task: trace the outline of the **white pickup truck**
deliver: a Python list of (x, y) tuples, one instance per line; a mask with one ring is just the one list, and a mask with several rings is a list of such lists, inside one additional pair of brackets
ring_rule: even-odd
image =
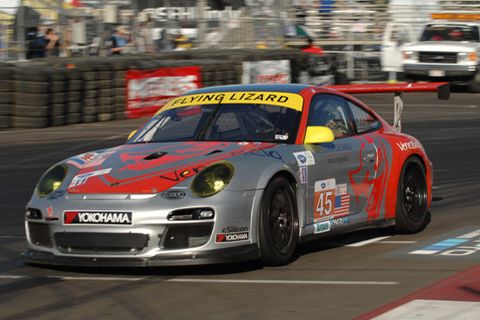
[[(401, 56), (400, 67), (407, 81), (413, 82), (418, 81), (448, 81), (454, 84), (467, 85), (470, 92), (475, 93), (480, 92), (480, 15), (474, 14), (431, 14), (434, 20), (424, 25), (418, 42), (412, 41), (399, 42), (396, 54)], [(409, 31), (404, 25), (400, 36), (404, 38)], [(393, 31), (389, 39), (393, 41), (399, 38)], [(394, 63), (394, 55), (390, 53), (390, 64)]]

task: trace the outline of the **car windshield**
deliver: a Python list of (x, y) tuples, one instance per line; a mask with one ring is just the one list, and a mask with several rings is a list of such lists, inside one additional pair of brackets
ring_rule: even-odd
[(225, 104), (221, 103), (215, 104), (195, 105), (173, 108), (167, 108), (153, 117), (130, 139), (128, 143), (141, 143), (183, 141), (237, 141), (294, 143), (296, 135), (299, 116), (300, 112), (287, 107), (267, 104)]
[(450, 41), (473, 42), (479, 42), (479, 32), (477, 26), (462, 25), (460, 24), (456, 25), (448, 24), (431, 24), (426, 27), (421, 37), (420, 41)]

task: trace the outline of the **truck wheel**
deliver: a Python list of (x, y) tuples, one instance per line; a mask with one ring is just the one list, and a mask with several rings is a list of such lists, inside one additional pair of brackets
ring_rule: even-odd
[(480, 87), (478, 82), (477, 81), (477, 76), (475, 76), (471, 78), (468, 83), (468, 89), (470, 93), (479, 93), (480, 91)]

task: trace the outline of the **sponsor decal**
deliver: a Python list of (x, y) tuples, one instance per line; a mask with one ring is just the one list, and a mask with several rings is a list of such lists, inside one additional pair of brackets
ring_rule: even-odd
[(290, 136), (286, 135), (281, 135), (277, 134), (276, 136), (275, 134), (275, 139), (278, 140), (288, 140), (288, 137)]
[(402, 142), (397, 142), (397, 146), (399, 147), (401, 151), (414, 150), (420, 148), (420, 144), (419, 142), (415, 140), (410, 140), (412, 141), (401, 143)]
[[(170, 191), (165, 191), (161, 193), (161, 197), (165, 199), (181, 199), (185, 197), (186, 193), (182, 190), (168, 190)], [(153, 190), (150, 191), (154, 192)], [(157, 189), (156, 191), (158, 191)]]
[(310, 150), (305, 152), (299, 152), (293, 153), (296, 159), (299, 166), (304, 165), (315, 165), (315, 160), (313, 155)]
[(209, 93), (190, 95), (186, 95), (175, 98), (165, 105), (164, 109), (188, 106), (192, 105), (205, 104), (231, 103), (240, 104), (264, 103), (266, 104), (282, 106), (292, 108), (300, 111), (302, 109), (303, 99), (300, 95), (291, 93), (267, 92), (219, 92), (215, 93)]
[(132, 212), (116, 212), (94, 211), (65, 211), (64, 214), (63, 222), (65, 225), (84, 224), (117, 225), (132, 225)]
[(308, 179), (307, 178), (307, 167), (305, 166), (299, 166), (299, 171), (301, 184), (306, 184)]
[(48, 217), (47, 215), (45, 218), (45, 220), (48, 221), (52, 221), (60, 219), (58, 217), (54, 217), (53, 214), (53, 206), (51, 206), (47, 208)]
[(249, 238), (249, 232), (235, 232), (237, 233), (217, 234), (216, 235), (216, 241), (217, 243), (224, 242), (231, 242), (248, 240)]
[(249, 231), (249, 227), (245, 226), (241, 227), (235, 226), (227, 226), (227, 227), (222, 229), (222, 232), (225, 233), (242, 232)]
[(81, 174), (74, 177), (71, 182), (69, 186), (69, 188), (77, 186), (82, 185), (88, 180), (88, 178), (100, 175), (107, 174), (111, 171), (111, 167), (107, 169), (99, 170), (91, 172)]
[(65, 192), (65, 190), (57, 190), (53, 192), (49, 195), (48, 194), (47, 200), (55, 200), (60, 198), (64, 196)]
[(336, 227), (344, 225), (349, 223), (349, 217), (340, 217), (342, 218), (338, 218), (330, 220), (330, 223), (331, 227)]
[(85, 164), (86, 163), (94, 158), (98, 154), (94, 152), (89, 152), (91, 153), (85, 153), (71, 158), (66, 161), (66, 163), (74, 166), (78, 168), (82, 168)]
[(327, 232), (331, 231), (330, 230), (330, 221), (325, 221), (327, 222), (323, 222), (314, 224), (314, 233), (317, 234)]
[(351, 144), (345, 143), (329, 143), (331, 144), (326, 143), (326, 144), (312, 146), (313, 152), (316, 154), (325, 154), (334, 153), (347, 152), (352, 150), (353, 148)]
[(330, 164), (343, 164), (341, 163), (349, 161), (349, 156), (340, 156), (342, 157), (329, 158), (327, 159), (327, 163)]
[(350, 196), (347, 192), (347, 184), (336, 184), (336, 180), (334, 178), (315, 182), (315, 205), (314, 220), (322, 219), (327, 217), (336, 218), (348, 215), (349, 213)]

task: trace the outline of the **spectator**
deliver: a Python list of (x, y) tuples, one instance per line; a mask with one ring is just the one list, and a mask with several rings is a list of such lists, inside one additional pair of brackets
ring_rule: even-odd
[(46, 52), (55, 48), (55, 46), (58, 46), (57, 41), (58, 43), (59, 37), (59, 36), (54, 33), (53, 29), (49, 28), (48, 28), (45, 35), (43, 36), (38, 37), (34, 40), (33, 47), (32, 58), (43, 58), (46, 56)]
[(110, 38), (110, 39), (106, 41), (105, 45), (109, 48), (109, 55), (119, 55), (124, 51), (127, 46), (131, 46), (132, 45), (125, 40), (125, 36), (129, 36), (130, 32), (126, 26), (117, 26), (114, 32)]
[(178, 33), (174, 40), (174, 51), (184, 50), (188, 50), (191, 49), (191, 43), (188, 37), (185, 36), (180, 33)]
[(308, 38), (308, 45), (300, 51), (304, 52), (315, 53), (320, 55), (324, 55), (325, 54), (323, 49), (320, 47), (313, 45), (313, 40), (310, 38)]
[(220, 48), (220, 44), (223, 40), (223, 36), (221, 32), (218, 28), (217, 28), (212, 31), (213, 32), (208, 33), (205, 39), (205, 41), (207, 44), (209, 48)]

